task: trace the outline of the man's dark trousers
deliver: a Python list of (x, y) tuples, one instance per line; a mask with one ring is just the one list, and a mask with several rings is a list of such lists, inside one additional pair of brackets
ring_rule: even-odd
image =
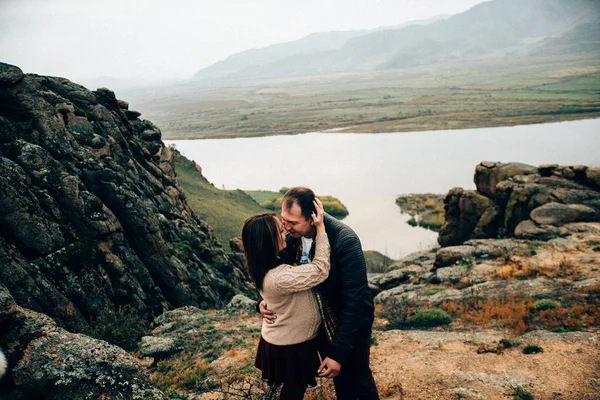
[[(352, 351), (346, 363), (342, 365), (339, 375), (333, 379), (336, 393), (336, 400), (379, 400), (378, 391), (370, 367), (371, 327), (369, 326), (361, 329), (358, 333), (356, 341)], [(321, 330), (319, 334), (321, 340), (326, 340), (325, 335)]]

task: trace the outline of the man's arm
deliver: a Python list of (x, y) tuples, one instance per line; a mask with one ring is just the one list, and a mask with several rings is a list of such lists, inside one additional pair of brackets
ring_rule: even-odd
[(346, 361), (353, 347), (360, 325), (364, 308), (364, 294), (368, 287), (366, 271), (366, 264), (359, 238), (354, 234), (350, 234), (340, 239), (339, 245), (333, 251), (332, 257), (335, 257), (340, 268), (339, 272), (341, 281), (341, 310), (337, 318), (337, 327), (332, 341), (326, 354), (327, 357), (336, 361), (343, 365)]
[(268, 306), (266, 302), (259, 293), (258, 295), (258, 299), (256, 309), (257, 307), (257, 312), (261, 314), (267, 324), (273, 324), (275, 321), (277, 317), (275, 312), (267, 308)]

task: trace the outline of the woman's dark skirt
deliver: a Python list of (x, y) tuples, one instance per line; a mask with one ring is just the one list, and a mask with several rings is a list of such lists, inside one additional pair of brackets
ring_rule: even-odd
[(262, 378), (267, 380), (268, 385), (290, 384), (295, 386), (305, 384), (313, 387), (316, 386), (316, 381), (317, 371), (320, 365), (320, 360), (317, 351), (318, 347), (316, 338), (299, 344), (281, 346), (268, 343), (261, 336), (256, 357), (255, 366), (262, 371)]

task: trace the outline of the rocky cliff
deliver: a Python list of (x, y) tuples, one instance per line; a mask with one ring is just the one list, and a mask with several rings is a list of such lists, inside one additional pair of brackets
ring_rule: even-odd
[(66, 79), (24, 74), (16, 67), (0, 63), (0, 278), (19, 306), (49, 315), (61, 325), (71, 330), (81, 330), (103, 310), (130, 304), (142, 317), (151, 318), (170, 308), (188, 305), (204, 308), (221, 306), (239, 291), (247, 289), (241, 270), (233, 265), (207, 225), (194, 215), (177, 183), (171, 150), (162, 143), (160, 130), (150, 122), (139, 118), (141, 113), (129, 110), (126, 102), (117, 100), (114, 93), (106, 89), (91, 91)]
[[(377, 303), (388, 304), (398, 301), (408, 302), (417, 307), (436, 306), (449, 301), (461, 303), (472, 299), (531, 298), (549, 298), (564, 301), (566, 310), (573, 306), (572, 295), (593, 303), (593, 310), (600, 297), (600, 171), (598, 167), (546, 165), (538, 167), (517, 163), (483, 162), (476, 167), (474, 178), (478, 190), (451, 189), (445, 197), (445, 221), (438, 239), (442, 248), (423, 251), (411, 254), (390, 266), (387, 273), (371, 276), (369, 280)], [(600, 314), (590, 311), (587, 322), (577, 327), (596, 326)]]
[(580, 222), (600, 222), (600, 167), (544, 165), (538, 167), (517, 163), (482, 162), (476, 169), (474, 179), (477, 191), (454, 188), (445, 197), (445, 223), (441, 229), (438, 241), (442, 247), (458, 245), (470, 239), (513, 237), (525, 239), (548, 239), (561, 235), (559, 227), (569, 223)]

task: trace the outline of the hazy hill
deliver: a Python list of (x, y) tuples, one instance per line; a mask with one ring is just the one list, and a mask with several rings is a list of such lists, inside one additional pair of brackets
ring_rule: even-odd
[(252, 49), (237, 53), (198, 72), (194, 78), (199, 79), (215, 78), (224, 77), (231, 74), (249, 69), (253, 67), (275, 63), (283, 59), (297, 55), (308, 55), (341, 48), (350, 38), (365, 34), (367, 30), (358, 30), (356, 31), (322, 32), (311, 34), (301, 39), (286, 43), (278, 44), (259, 49)]
[[(576, 27), (580, 32), (575, 35), (597, 37), (597, 24), (593, 24), (600, 14), (600, 2), (592, 0), (495, 0), (480, 4), (463, 13), (421, 25), (417, 24), (369, 31), (334, 32), (313, 34), (294, 42), (280, 44), (261, 49), (256, 49), (236, 54), (197, 73), (194, 79), (199, 80), (223, 78), (231, 80), (259, 77), (269, 77), (411, 67), (421, 65), (431, 65), (453, 60), (476, 59), (486, 57), (503, 57), (507, 54), (530, 54), (534, 45), (543, 40), (560, 36)], [(586, 51), (599, 50), (598, 46), (586, 47)]]
[(578, 25), (573, 29), (558, 37), (547, 38), (540, 42), (532, 52), (535, 55), (552, 55), (567, 54), (584, 53), (592, 51), (598, 51), (600, 48), (600, 18), (595, 21)]
[(225, 78), (240, 74), (245, 76), (262, 75), (268, 70), (275, 68), (286, 74), (292, 73), (296, 71), (287, 66), (295, 66), (298, 61), (306, 62), (311, 59), (320, 60), (325, 54), (342, 48), (350, 39), (385, 30), (399, 29), (410, 26), (423, 25), (450, 17), (446, 15), (440, 15), (421, 21), (411, 21), (391, 27), (383, 27), (370, 30), (360, 30), (325, 32), (317, 32), (295, 41), (278, 44), (258, 49), (251, 49), (231, 55), (227, 58), (199, 71), (193, 78), (197, 80), (203, 80)]

